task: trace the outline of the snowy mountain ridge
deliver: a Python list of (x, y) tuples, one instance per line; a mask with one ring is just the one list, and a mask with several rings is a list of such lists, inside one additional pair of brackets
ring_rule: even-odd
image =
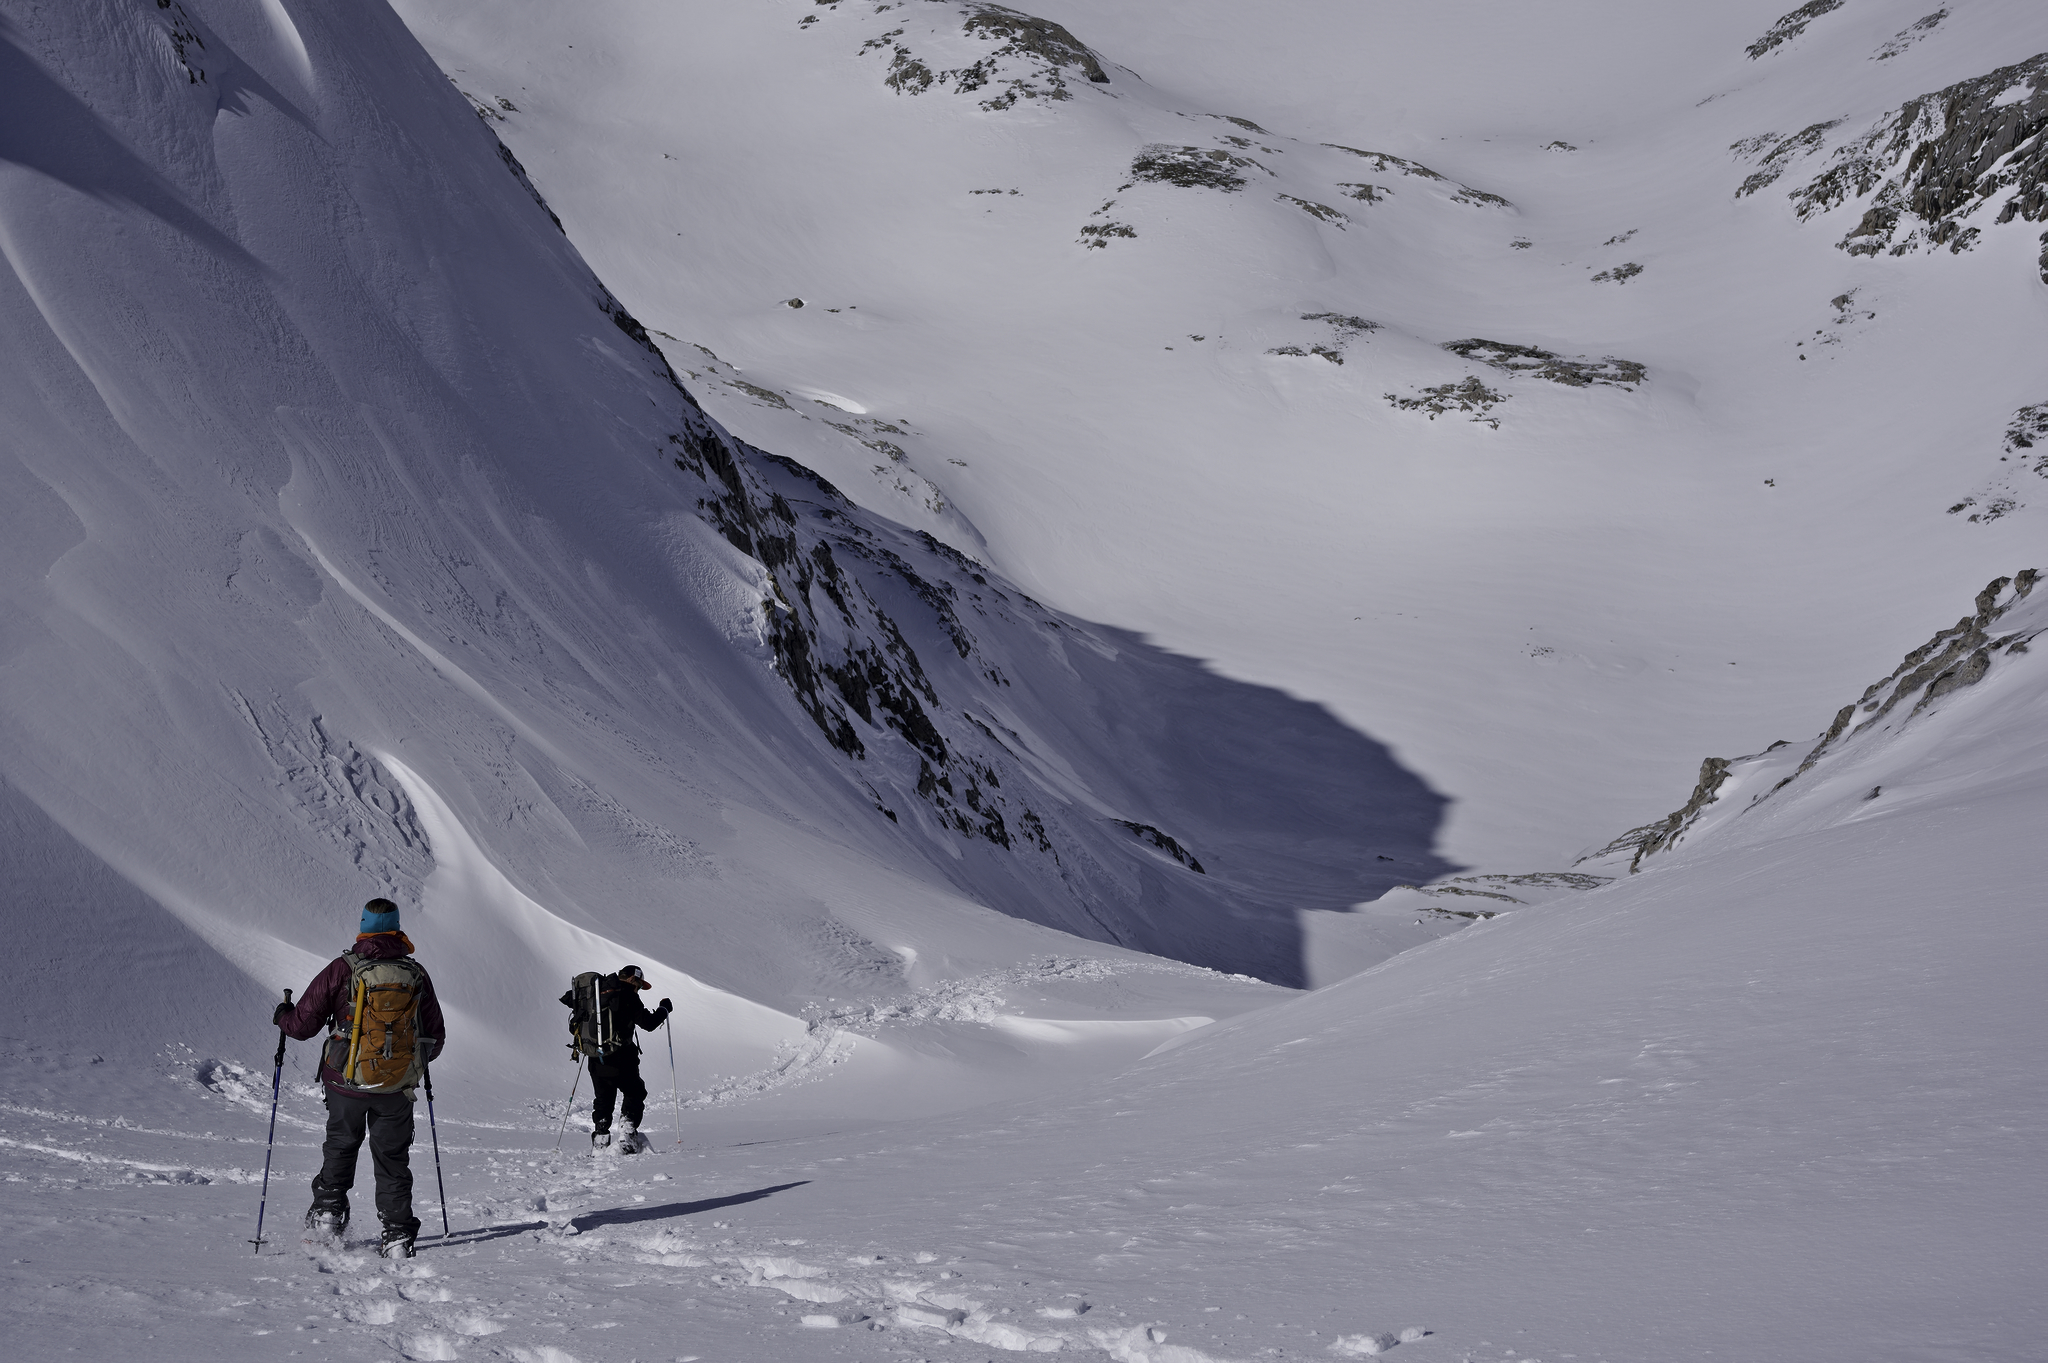
[[(2048, 692), (2027, 649), (2048, 598), (2019, 573), (1896, 669), (1903, 631), (2032, 553), (2037, 506), (1943, 516), (1988, 475), (2026, 486), (2038, 429), (2036, 225), (1978, 209), (1971, 249), (1854, 255), (1836, 245), (1862, 198), (1801, 222), (1729, 144), (1855, 110), (1829, 142), (2042, 48), (2038, 7), (1982, 0), (1935, 22), (1910, 0), (1696, 7), (1175, 3), (1127, 6), (418, 0), (332, 9), (297, 0), (0, 2), (0, 862), (13, 932), (0, 1060), (8, 1341), (23, 1357), (847, 1360), (1055, 1352), (1141, 1363), (1374, 1356), (1435, 1360), (2028, 1359), (2043, 1336), (2040, 1015), (2037, 827), (2048, 804)], [(365, 1168), (350, 1238), (302, 1243), (295, 1226), (325, 1122), (311, 1045), (286, 1051), (272, 1133), (270, 1007), (347, 945), (366, 894), (397, 897), (451, 1022), (414, 1161), (419, 1258), (372, 1255)], [(570, 973), (631, 960), (678, 1009), (646, 1046), (648, 1151), (592, 1156), (590, 1109), (555, 1000)], [(1816, 723), (1882, 673), (1834, 734), (1733, 762), (1642, 866), (1554, 870), (1591, 837), (1663, 808), (1698, 756)]]
[[(1795, 802), (1813, 786), (1831, 788), (1826, 798), (1839, 799), (1842, 784), (1878, 777), (1860, 801), (1877, 801), (1889, 784), (1912, 780), (1931, 749), (1938, 752), (1945, 740), (1927, 731), (1986, 722), (1982, 713), (1944, 723), (1924, 713), (1945, 696), (1983, 681), (2001, 654), (2008, 662), (2030, 652), (2029, 644), (2048, 627), (2048, 610), (2039, 603), (2022, 610), (2040, 577), (2039, 569), (2028, 569), (1994, 580), (1975, 598), (1974, 611), (1908, 653), (1890, 675), (1871, 684), (1857, 701), (1844, 706), (1811, 747), (1779, 741), (1759, 753), (1733, 759), (1707, 758), (1688, 802), (1663, 820), (1630, 831), (1582, 861), (1598, 863), (1626, 855), (1630, 872), (1640, 870), (1648, 857), (1670, 851), (1698, 833), (1729, 841), (1728, 827), (1805, 777)], [(2037, 693), (2048, 688), (2031, 669), (2011, 684)], [(2018, 708), (2018, 698), (2008, 695), (1992, 704), (1992, 719)], [(1901, 747), (1908, 726), (1916, 743)], [(1732, 797), (1748, 794), (1740, 805)]]
[[(1008, 44), (969, 26), (974, 6), (775, 3), (736, 11), (633, 4), (586, 15), (510, 0), (485, 11), (455, 0), (403, 0), (405, 18), (549, 192), (577, 241), (736, 435), (812, 467), (853, 501), (947, 541), (1057, 611), (1126, 628), (1238, 677), (1320, 702), (1446, 794), (1445, 858), (1491, 874), (1554, 866), (1662, 806), (1707, 753), (1795, 723), (1896, 658), (1895, 625), (2024, 557), (2030, 476), (2003, 445), (2016, 413), (2041, 399), (2023, 341), (2041, 321), (2012, 270), (2040, 230), (1984, 210), (1974, 250), (1871, 257), (1834, 250), (1866, 198), (1802, 220), (1780, 193), (1810, 181), (1836, 147), (1922, 97), (2024, 60), (2045, 35), (2024, 5), (1982, 4), (1922, 28), (1904, 0), (1801, 13), (1760, 58), (1744, 51), (1786, 13), (1759, 3), (1678, 18), (1616, 11), (1552, 22), (1479, 2), (1459, 9), (1452, 40), (1419, 17), (1311, 6), (1281, 40), (1223, 5), (1168, 20), (1141, 7), (1029, 6), (1068, 55), (994, 57), (1041, 96), (987, 109), (998, 88), (888, 86), (896, 46), (932, 72), (965, 72)], [(801, 99), (764, 99), (755, 72), (796, 73)], [(1737, 194), (1782, 144), (1777, 192)], [(1456, 76), (1392, 57), (1440, 42)], [(1928, 557), (1911, 563), (1880, 546), (1911, 539)], [(1781, 135), (1845, 115), (1826, 137)], [(1442, 723), (1448, 678), (1460, 722)]]

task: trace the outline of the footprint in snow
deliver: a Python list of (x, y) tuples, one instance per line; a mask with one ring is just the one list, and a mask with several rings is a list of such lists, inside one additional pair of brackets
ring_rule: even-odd
[(452, 1300), (453, 1293), (445, 1286), (401, 1282), (397, 1289), (399, 1295), (406, 1301), (419, 1304), (430, 1303), (442, 1303)]
[(1331, 1352), (1347, 1357), (1371, 1356), (1386, 1353), (1400, 1343), (1417, 1342), (1431, 1333), (1418, 1327), (1406, 1327), (1397, 1334), (1389, 1333), (1360, 1334), (1340, 1337), (1327, 1346)]
[(404, 1338), (400, 1342), (400, 1349), (404, 1357), (410, 1360), (419, 1360), (423, 1363), (447, 1363), (458, 1358), (457, 1345), (445, 1336), (430, 1332)]
[(470, 1337), (480, 1337), (501, 1332), (506, 1328), (503, 1323), (479, 1313), (469, 1313), (453, 1317), (448, 1324), (456, 1333)]

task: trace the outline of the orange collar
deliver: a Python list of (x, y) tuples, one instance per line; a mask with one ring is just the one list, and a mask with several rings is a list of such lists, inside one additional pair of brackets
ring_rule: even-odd
[(361, 942), (378, 937), (395, 937), (399, 945), (403, 947), (406, 954), (412, 954), (416, 949), (402, 930), (394, 930), (389, 932), (366, 934), (359, 934), (356, 940)]

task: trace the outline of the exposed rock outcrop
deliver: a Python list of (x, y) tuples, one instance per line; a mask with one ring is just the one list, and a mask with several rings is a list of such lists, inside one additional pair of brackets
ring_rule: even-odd
[[(1995, 223), (2048, 219), (2048, 52), (1912, 99), (1833, 152), (1829, 168), (1790, 195), (1796, 214), (1802, 221), (1854, 200), (1868, 199), (1860, 220), (1838, 245), (1852, 255), (1904, 254), (1927, 246), (1958, 252), (1971, 248), (1981, 235), (1982, 226), (1968, 221), (1996, 203)], [(1811, 147), (1830, 125), (1821, 123), (1775, 145), (1765, 160)], [(2043, 279), (2048, 281), (2048, 248), (2040, 261)], [(1754, 174), (1738, 193), (1753, 192)]]
[(1746, 49), (1748, 57), (1754, 61), (1800, 36), (1816, 18), (1841, 8), (1845, 0), (1809, 0), (1809, 2), (1782, 16), (1756, 41)]
[(1445, 343), (1443, 348), (1463, 358), (1474, 360), (1508, 372), (1523, 373), (1568, 386), (1584, 387), (1599, 384), (1631, 389), (1646, 380), (1646, 367), (1640, 363), (1608, 357), (1596, 360), (1585, 357), (1568, 358), (1536, 347), (1475, 338)]
[(934, 87), (949, 88), (960, 94), (984, 94), (979, 106), (992, 112), (1010, 109), (1021, 101), (1058, 102), (1074, 98), (1068, 83), (1070, 75), (1101, 86), (1113, 83), (1100, 58), (1061, 24), (991, 3), (970, 3), (955, 7), (964, 37), (995, 45), (984, 54), (957, 66), (934, 65), (947, 59), (913, 47), (901, 25), (863, 43), (861, 52), (887, 51), (891, 62), (883, 83), (901, 94), (918, 95)]
[[(1632, 829), (1580, 861), (1594, 861), (1630, 854), (1630, 871), (1639, 870), (1645, 858), (1675, 846), (1692, 831), (1738, 776), (1744, 788), (1756, 788), (1745, 809), (1756, 807), (1813, 769), (1824, 758), (1868, 731), (1911, 721), (1942, 697), (1984, 680), (1998, 654), (2022, 655), (2041, 628), (2029, 627), (1998, 633), (1994, 626), (2032, 593), (2040, 578), (2039, 570), (2026, 569), (2009, 578), (1994, 579), (1975, 599), (1972, 612), (1907, 654), (1891, 674), (1869, 686), (1858, 700), (1841, 708), (1823, 734), (1789, 772), (1794, 746), (1781, 741), (1754, 755), (1732, 759), (1707, 758), (1688, 802), (1660, 821)], [(1902, 706), (1909, 706), (1902, 718), (1886, 725)]]

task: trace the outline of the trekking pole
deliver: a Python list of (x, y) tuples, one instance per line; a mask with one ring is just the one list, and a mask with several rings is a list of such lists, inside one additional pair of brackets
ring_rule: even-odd
[(574, 1095), (580, 1082), (580, 1077), (583, 1064), (583, 1057), (579, 1051), (577, 1058), (577, 1069), (575, 1078), (572, 1082), (572, 1089), (562, 1122), (561, 1127), (558, 1131), (558, 1139), (555, 1149), (559, 1152), (566, 1130), (566, 1125), (573, 1106)]
[(683, 1132), (679, 1085), (673, 1044), (672, 1017), (663, 1019), (668, 1042), (668, 1047), (671, 1061), (672, 1079), (672, 1093), (674, 1098), (678, 1131), (678, 1146), (683, 1145)]
[(444, 1240), (450, 1237), (450, 1233), (445, 1194), (445, 1183), (443, 1179), (434, 1112), (430, 1069), (422, 1068), (430, 1122), (430, 1134), (433, 1146), (441, 1213), (444, 1225)]
[[(270, 1120), (256, 1234), (252, 1242), (253, 1252), (260, 1255), (261, 1247), (265, 1242), (261, 1232), (267, 1207), (267, 1187), (274, 1147), (275, 1126), (281, 1089), (281, 1071), (286, 1049), (287, 1036), (280, 1024), (279, 1037), (274, 1064), (273, 1087), (273, 1105)], [(285, 1006), (291, 1004), (291, 990), (285, 988), (283, 992)]]

